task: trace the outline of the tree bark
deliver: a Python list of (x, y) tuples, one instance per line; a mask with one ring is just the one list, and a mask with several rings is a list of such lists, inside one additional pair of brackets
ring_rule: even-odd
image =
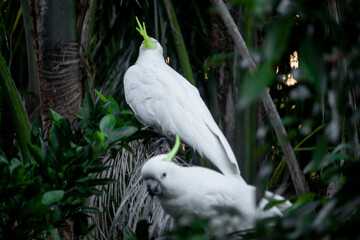
[[(297, 194), (303, 194), (308, 193), (309, 189), (302, 171), (301, 171), (294, 152), (292, 146), (287, 138), (287, 134), (280, 117), (269, 93), (266, 89), (261, 96), (261, 100), (263, 104), (268, 117), (273, 127), (286, 159), (287, 163), (293, 182), (293, 184)], [(211, 2), (218, 12), (223, 20), (230, 35), (234, 41), (242, 56), (248, 63), (248, 67), (251, 73), (256, 69), (256, 65), (250, 54), (245, 42), (240, 33), (237, 26), (231, 16), (226, 6), (222, 0), (211, 0)]]
[(77, 114), (81, 105), (83, 96), (83, 88), (80, 76), (80, 70), (79, 66), (80, 62), (79, 47), (77, 40), (76, 15), (76, 8), (74, 0), (67, 1), (55, 0), (31, 0), (30, 10), (32, 18), (34, 44), (40, 87), (41, 111), (44, 131), (44, 135), (47, 136), (51, 123), (49, 109), (52, 109), (72, 121)]

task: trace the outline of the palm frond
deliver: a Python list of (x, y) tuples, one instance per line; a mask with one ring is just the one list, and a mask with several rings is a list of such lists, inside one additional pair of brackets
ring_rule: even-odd
[(107, 186), (102, 189), (105, 193), (100, 197), (94, 197), (89, 200), (89, 206), (97, 208), (103, 213), (99, 214), (94, 214), (92, 219), (96, 225), (94, 233), (97, 239), (110, 239), (115, 238), (119, 235), (121, 230), (125, 227), (135, 231), (136, 225), (140, 220), (144, 219), (152, 224), (149, 229), (149, 236), (161, 236), (172, 227), (172, 218), (163, 211), (158, 201), (150, 197), (147, 192), (146, 185), (142, 182), (140, 172), (141, 168), (147, 159), (155, 155), (166, 153), (171, 150), (169, 145), (166, 141), (162, 141), (159, 145), (154, 139), (147, 139), (143, 140), (135, 140), (129, 143), (134, 153), (130, 152), (118, 145), (114, 148), (117, 152), (115, 157), (112, 157), (110, 151), (104, 158), (104, 162), (110, 167), (108, 171), (104, 171), (99, 178), (111, 178), (119, 180), (114, 184)]

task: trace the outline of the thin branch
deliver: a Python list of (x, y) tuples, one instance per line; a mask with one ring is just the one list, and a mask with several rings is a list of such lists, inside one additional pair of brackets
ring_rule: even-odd
[[(264, 108), (273, 127), (285, 157), (287, 161), (288, 168), (291, 175), (294, 187), (298, 195), (306, 193), (309, 191), (304, 175), (300, 169), (299, 165), (292, 147), (288, 139), (286, 130), (285, 129), (271, 97), (268, 91), (264, 90), (261, 96), (261, 100), (264, 106)], [(214, 6), (224, 22), (229, 33), (236, 45), (239, 50), (241, 55), (248, 63), (248, 67), (251, 73), (255, 70), (256, 64), (252, 58), (243, 38), (238, 29), (238, 28), (230, 14), (228, 9), (222, 0), (211, 0), (212, 5)]]

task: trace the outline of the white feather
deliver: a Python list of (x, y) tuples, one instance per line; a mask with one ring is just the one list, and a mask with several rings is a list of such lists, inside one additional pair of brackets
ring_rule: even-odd
[(138, 120), (144, 125), (153, 127), (157, 131), (170, 138), (174, 138), (174, 134), (178, 133), (181, 139), (187, 144), (191, 146), (199, 153), (214, 164), (223, 174), (239, 176), (240, 172), (235, 156), (227, 140), (215, 122), (210, 112), (200, 96), (199, 91), (183, 77), (166, 64), (163, 57), (162, 47), (154, 38), (150, 39), (157, 44), (157, 48), (153, 49), (144, 49), (140, 46), (139, 56), (135, 64), (128, 69), (124, 77), (125, 98)]
[[(245, 183), (245, 181), (239, 181), (235, 178), (223, 175), (215, 171), (201, 167), (183, 167), (178, 165), (173, 162), (164, 161), (168, 155), (162, 154), (149, 159), (142, 168), (141, 172), (142, 178), (146, 180), (151, 179), (158, 181), (161, 187), (161, 193), (157, 196), (163, 209), (171, 216), (177, 219), (186, 216), (194, 216), (204, 219), (210, 219), (210, 224), (214, 227), (220, 229), (224, 228), (224, 223), (228, 223), (226, 232), (237, 231), (253, 228), (256, 220), (267, 217), (278, 216), (282, 216), (282, 212), (277, 208), (273, 207), (265, 211), (263, 209), (269, 201), (265, 198), (261, 200), (258, 206), (256, 206), (256, 188)], [(236, 214), (230, 215), (225, 210), (234, 209)], [(268, 191), (267, 195), (274, 195)], [(283, 197), (275, 195), (280, 198)]]

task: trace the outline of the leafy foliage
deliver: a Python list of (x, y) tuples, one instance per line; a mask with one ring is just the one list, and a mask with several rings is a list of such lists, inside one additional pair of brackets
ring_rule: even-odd
[(80, 135), (76, 135), (76, 119), (72, 126), (68, 120), (50, 109), (52, 127), (48, 139), (41, 138), (42, 128), (39, 120), (35, 121), (32, 128), (32, 142), (29, 146), (31, 162), (26, 164), (15, 158), (8, 160), (0, 155), (1, 172), (2, 176), (0, 184), (0, 210), (1, 214), (0, 231), (0, 238), (13, 239), (27, 239), (42, 238), (48, 235), (52, 239), (59, 239), (58, 230), (67, 225), (66, 220), (72, 219), (74, 228), (74, 235), (78, 236), (87, 235), (94, 225), (88, 225), (88, 213), (98, 213), (97, 209), (88, 207), (86, 203), (87, 198), (94, 195), (99, 196), (103, 194), (96, 186), (112, 184), (115, 180), (106, 178), (94, 178), (94, 176), (108, 168), (99, 157), (104, 154), (113, 143), (120, 141), (125, 144), (126, 138), (138, 130), (127, 118), (128, 112), (122, 115), (116, 102), (104, 98), (104, 102), (95, 106), (88, 94), (81, 109), (78, 120), (82, 126)]

